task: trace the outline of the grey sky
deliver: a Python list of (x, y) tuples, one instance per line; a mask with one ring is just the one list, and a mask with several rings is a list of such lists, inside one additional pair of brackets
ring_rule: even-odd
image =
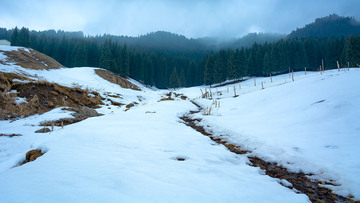
[(251, 32), (288, 33), (296, 28), (312, 22), (316, 18), (326, 16), (333, 13), (345, 16), (354, 16), (358, 21), (360, 17), (360, 0), (217, 0), (109, 0), (0, 0), (0, 27), (12, 28), (16, 26), (20, 27), (24, 26), (34, 30), (60, 29), (68, 31), (82, 31), (86, 34), (94, 35), (107, 33), (117, 35), (136, 36), (159, 30), (172, 32), (194, 38), (209, 36), (239, 37)]

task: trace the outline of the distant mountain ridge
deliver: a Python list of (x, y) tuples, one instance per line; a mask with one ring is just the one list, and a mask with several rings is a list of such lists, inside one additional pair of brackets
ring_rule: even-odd
[[(360, 35), (360, 23), (352, 17), (344, 17), (333, 14), (326, 17), (318, 18), (314, 22), (304, 26), (303, 28), (298, 28), (287, 35), (282, 34), (264, 33), (250, 33), (244, 36), (237, 38), (230, 38), (226, 39), (215, 37), (192, 38), (188, 38), (182, 35), (164, 31), (151, 32), (144, 35), (134, 36), (113, 35), (107, 34), (91, 36), (87, 35), (80, 31), (76, 32), (69, 32), (61, 30), (30, 31), (30, 35), (39, 37), (44, 36), (50, 38), (54, 38), (83, 39), (92, 40), (99, 45), (109, 38), (114, 42), (116, 42), (122, 45), (126, 44), (130, 48), (145, 50), (165, 51), (185, 53), (192, 52), (216, 51), (222, 49), (239, 49), (242, 47), (250, 47), (255, 43), (260, 44), (277, 42), (281, 39), (290, 38), (290, 39), (297, 38), (326, 37), (346, 37), (350, 35)], [(9, 39), (14, 29), (8, 30), (5, 28), (0, 28), (0, 39)]]
[(352, 35), (360, 35), (360, 22), (353, 17), (344, 17), (333, 14), (326, 17), (318, 18), (312, 23), (306, 25), (302, 28), (298, 28), (290, 33), (287, 38), (294, 38), (323, 37), (346, 37)]

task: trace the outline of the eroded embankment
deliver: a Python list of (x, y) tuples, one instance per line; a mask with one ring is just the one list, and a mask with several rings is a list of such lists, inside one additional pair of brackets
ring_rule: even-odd
[(273, 162), (268, 162), (256, 156), (251, 155), (252, 151), (241, 149), (243, 148), (239, 145), (232, 144), (225, 140), (204, 129), (204, 127), (200, 125), (201, 119), (197, 118), (192, 118), (191, 114), (199, 113), (203, 108), (192, 100), (191, 102), (198, 107), (199, 111), (191, 111), (187, 114), (180, 117), (184, 122), (184, 124), (190, 127), (204, 135), (209, 137), (210, 139), (219, 144), (223, 145), (230, 151), (237, 154), (248, 154), (247, 156), (250, 162), (250, 166), (256, 167), (260, 167), (267, 175), (274, 178), (283, 179), (287, 180), (293, 186), (287, 186), (283, 184), (282, 185), (291, 189), (296, 189), (295, 192), (306, 194), (309, 198), (311, 202), (356, 202), (348, 197), (344, 197), (336, 194), (330, 189), (322, 186), (324, 184), (330, 185), (334, 185), (333, 183), (321, 181), (314, 179), (308, 178), (313, 174), (308, 174), (291, 172), (277, 163)]

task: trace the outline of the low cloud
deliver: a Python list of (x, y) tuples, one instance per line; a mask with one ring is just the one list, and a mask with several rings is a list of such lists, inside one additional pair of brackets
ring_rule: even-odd
[(143, 0), (125, 0), (121, 1), (111, 0), (105, 1), (93, 0), (85, 1), (53, 0), (31, 1), (27, 0), (5, 1), (0, 0), (1, 6), (0, 11), (1, 27), (12, 28), (16, 26), (24, 26), (34, 30), (59, 29), (70, 31), (82, 31), (86, 34), (94, 35), (108, 33), (108, 34), (136, 36), (160, 30), (172, 32), (194, 38), (209, 36), (224, 37), (239, 37), (250, 32), (288, 33), (295, 29), (311, 22), (316, 18), (335, 13), (346, 16), (353, 16), (360, 20), (359, 7), (360, 9), (360, 0), (336, 0), (332, 1), (320, 0), (296, 0), (292, 1), (282, 0), (255, 0), (251, 1), (239, 0), (218, 1), (212, 0), (200, 0), (196, 1), (184, 0), (176, 0), (172, 1), (162, 0), (147, 1)]

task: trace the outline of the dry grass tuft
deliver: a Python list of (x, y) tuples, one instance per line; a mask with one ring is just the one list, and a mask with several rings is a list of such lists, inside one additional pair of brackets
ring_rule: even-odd
[(0, 138), (1, 136), (6, 137), (10, 137), (19, 136), (23, 136), (20, 134), (6, 134), (0, 133)]
[[(35, 114), (41, 114), (57, 107), (64, 106), (74, 107), (87, 106), (91, 108), (97, 108), (98, 106), (103, 104), (102, 99), (98, 94), (93, 93), (96, 97), (89, 96), (89, 92), (78, 88), (72, 88), (63, 86), (45, 81), (22, 83), (13, 83), (10, 76), (8, 79), (3, 73), (0, 77), (2, 82), (0, 84), (6, 85), (6, 89), (0, 89), (0, 120), (15, 119), (19, 117), (26, 117)], [(22, 103), (18, 104), (14, 101), (16, 97), (26, 98), (27, 103)], [(11, 94), (6, 93), (10, 90), (16, 90), (17, 93)]]
[(169, 96), (161, 99), (159, 100), (161, 101), (170, 101), (175, 100)]
[(140, 91), (140, 88), (130, 82), (125, 78), (117, 75), (109, 71), (102, 69), (95, 69), (95, 73), (104, 79), (110, 82), (118, 85), (122, 87), (122, 88), (126, 88), (135, 90)]

